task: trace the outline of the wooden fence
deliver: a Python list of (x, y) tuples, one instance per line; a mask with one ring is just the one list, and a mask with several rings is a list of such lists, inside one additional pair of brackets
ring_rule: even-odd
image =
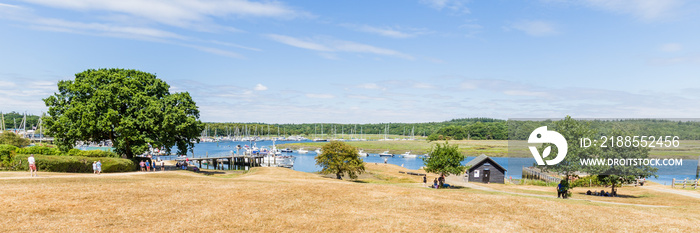
[(672, 182), (672, 188), (681, 187), (684, 189), (687, 187), (689, 188), (692, 187), (693, 189), (697, 189), (700, 183), (700, 181), (699, 179), (691, 180), (686, 179), (682, 180), (677, 180), (674, 178)]
[(554, 177), (544, 172), (543, 172), (539, 169), (531, 167), (523, 167), (522, 174), (522, 178), (525, 179), (533, 179), (542, 180), (546, 182), (555, 183), (561, 182), (561, 178)]

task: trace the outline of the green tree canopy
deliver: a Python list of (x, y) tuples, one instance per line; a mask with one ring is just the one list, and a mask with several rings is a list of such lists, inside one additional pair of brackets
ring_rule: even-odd
[[(578, 171), (582, 171), (580, 160), (583, 159), (588, 158), (595, 153), (596, 148), (592, 147), (584, 148), (579, 145), (580, 138), (592, 138), (596, 133), (591, 127), (589, 122), (578, 121), (568, 116), (565, 119), (554, 122), (554, 125), (551, 130), (553, 130), (561, 134), (566, 139), (568, 146), (568, 151), (563, 161), (555, 165), (545, 166), (540, 166), (542, 169), (554, 171), (565, 175), (567, 180)], [(545, 143), (540, 147), (539, 152), (543, 151), (548, 146), (552, 146), (551, 154), (556, 155), (559, 148), (550, 143)]]
[[(621, 165), (603, 166), (605, 165), (587, 166), (582, 169), (591, 174), (597, 174), (599, 179), (607, 185), (611, 185), (611, 192), (615, 192), (616, 187), (620, 186), (624, 183), (631, 183), (635, 181), (639, 178), (646, 178), (655, 175), (658, 169), (648, 165), (644, 165), (640, 162), (635, 163), (631, 162), (629, 164)], [(595, 159), (602, 159), (606, 160), (611, 159), (624, 160), (643, 159), (647, 159), (649, 154), (650, 148), (641, 146), (627, 146), (609, 145), (606, 147), (599, 147), (599, 152), (592, 156)], [(618, 129), (613, 130), (610, 136), (617, 138), (633, 138), (632, 134)]]
[(23, 147), (29, 145), (29, 140), (21, 137), (21, 136), (14, 133), (12, 132), (6, 131), (1, 133), (0, 134), (0, 144), (4, 144), (11, 145), (18, 147)]
[(188, 92), (170, 93), (169, 85), (152, 74), (136, 70), (114, 69), (90, 70), (75, 74), (75, 80), (65, 80), (58, 83), (58, 92), (44, 100), (50, 114), (44, 120), (48, 134), (54, 136), (56, 143), (63, 152), (71, 149), (77, 141), (87, 141), (98, 142), (110, 139), (116, 152), (130, 158), (147, 150), (149, 143), (156, 147), (164, 146), (169, 153), (173, 146), (178, 146), (178, 153), (183, 154), (192, 148), (204, 126), (199, 119), (198, 108)]
[(432, 147), (428, 157), (423, 158), (424, 163), (426, 167), (425, 170), (426, 172), (435, 173), (442, 175), (454, 174), (455, 175), (461, 175), (465, 170), (467, 168), (460, 163), (465, 159), (465, 156), (460, 153), (457, 145), (450, 145), (447, 141), (443, 144), (437, 143)]
[(326, 174), (336, 174), (337, 179), (342, 179), (342, 175), (345, 174), (352, 179), (356, 179), (358, 174), (360, 174), (365, 171), (363, 160), (359, 156), (357, 149), (341, 141), (333, 141), (326, 144), (321, 148), (323, 152), (315, 157), (317, 165), (322, 167), (321, 173)]

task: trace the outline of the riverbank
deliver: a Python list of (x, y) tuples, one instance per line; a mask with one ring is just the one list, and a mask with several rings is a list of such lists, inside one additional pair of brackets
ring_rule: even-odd
[[(6, 231), (80, 231), (85, 230), (138, 232), (145, 231), (230, 231), (234, 229), (245, 231), (395, 232), (401, 231), (462, 232), (470, 231), (499, 232), (528, 231), (598, 231), (649, 232), (668, 231), (699, 232), (700, 202), (674, 197), (668, 207), (661, 208), (617, 205), (574, 200), (566, 200), (493, 192), (469, 188), (435, 190), (426, 188), (415, 179), (401, 179), (398, 172), (408, 170), (397, 166), (378, 164), (367, 166), (368, 172), (383, 176), (394, 176), (380, 182), (339, 180), (283, 168), (257, 168), (245, 173), (223, 178), (184, 171), (175, 171), (151, 173), (119, 173), (109, 176), (96, 176), (34, 179), (0, 179), (0, 203), (5, 209), (0, 215), (0, 223)], [(675, 195), (647, 189), (648, 195), (660, 198)], [(642, 202), (650, 197), (642, 195), (630, 198)]]

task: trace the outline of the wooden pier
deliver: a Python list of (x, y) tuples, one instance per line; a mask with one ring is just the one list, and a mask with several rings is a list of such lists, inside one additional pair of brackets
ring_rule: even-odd
[(188, 160), (195, 163), (200, 169), (205, 161), (208, 166), (213, 166), (215, 170), (226, 170), (224, 165), (228, 165), (228, 170), (236, 170), (244, 168), (260, 167), (263, 163), (264, 156), (260, 155), (235, 155), (231, 156), (211, 157), (189, 158), (177, 158), (176, 161), (184, 161)]

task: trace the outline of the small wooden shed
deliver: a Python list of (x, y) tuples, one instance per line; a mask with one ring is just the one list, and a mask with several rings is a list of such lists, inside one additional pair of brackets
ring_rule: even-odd
[(464, 164), (470, 167), (465, 175), (468, 175), (468, 182), (497, 183), (504, 183), (505, 177), (506, 169), (497, 163), (493, 159), (483, 154)]

